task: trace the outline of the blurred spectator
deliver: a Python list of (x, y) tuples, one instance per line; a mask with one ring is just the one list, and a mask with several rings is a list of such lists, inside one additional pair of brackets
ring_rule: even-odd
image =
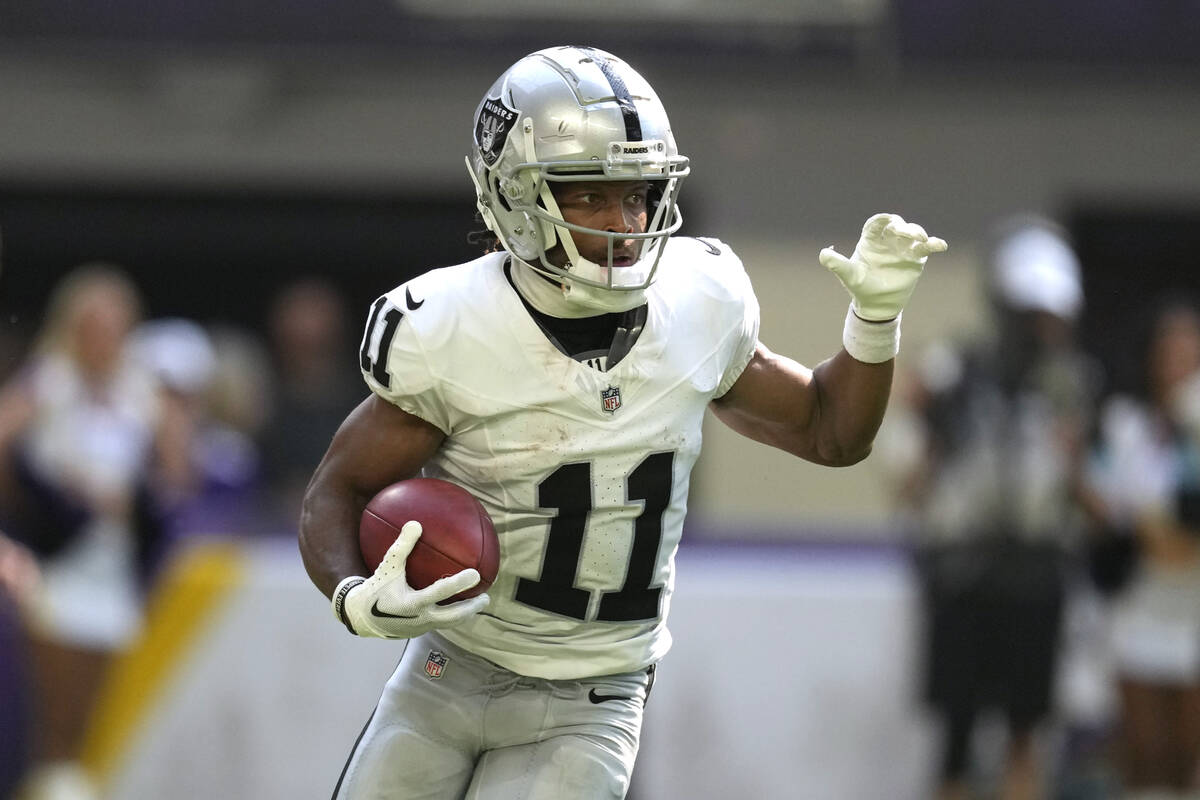
[(268, 503), (264, 503), (266, 491), (263, 460), (258, 441), (270, 411), (270, 365), (266, 350), (258, 337), (237, 327), (220, 326), (209, 331), (216, 355), (216, 368), (205, 394), (205, 415), (196, 455), (197, 468), (205, 479), (190, 521), (181, 520), (181, 532), (256, 534), (278, 531), (280, 524)]
[(160, 528), (150, 489), (151, 478), (168, 487), (184, 478), (167, 467), (186, 463), (171, 437), (161, 435), (168, 417), (155, 379), (127, 355), (126, 342), (141, 313), (138, 289), (114, 266), (95, 264), (79, 267), (55, 288), (34, 354), (0, 394), (0, 499), (12, 535), (22, 540), (40, 559), (42, 578), (26, 614), (34, 681), (34, 768), (26, 789), (29, 799), (93, 797), (89, 779), (76, 760), (89, 715), (110, 658), (138, 632), (142, 615), (138, 570), (139, 557), (150, 551)]
[(181, 422), (170, 430), (178, 438), (176, 450), (187, 455), (188, 462), (182, 471), (191, 480), (187, 490), (171, 499), (167, 510), (171, 541), (197, 535), (252, 535), (272, 527), (261, 509), (261, 459), (255, 439), (266, 417), (267, 357), (253, 335), (224, 326), (210, 332), (194, 321), (176, 318), (151, 321), (138, 328), (132, 346), (139, 360), (158, 376), (166, 389), (166, 401), (177, 409)]
[(318, 279), (302, 279), (283, 289), (271, 305), (269, 317), (270, 345), (274, 361), (273, 408), (261, 439), (267, 477), (279, 511), (293, 528), (298, 518), (301, 499), (308, 482), (342, 420), (366, 394), (359, 376), (356, 352), (348, 335), (345, 302), (335, 287)]
[[(156, 495), (165, 523), (197, 494), (202, 477), (195, 463), (198, 433), (204, 413), (203, 398), (215, 368), (215, 355), (207, 334), (199, 324), (184, 319), (170, 318), (141, 323), (130, 335), (128, 349), (132, 360), (150, 373), (158, 381), (162, 420), (157, 433), (159, 438), (169, 444), (163, 448), (165, 458), (157, 465), (157, 477), (164, 478)], [(153, 551), (145, 554), (146, 568), (152, 569), (168, 546), (166, 530)]]
[(1200, 315), (1195, 307), (1174, 300), (1156, 313), (1145, 351), (1146, 386), (1141, 396), (1116, 395), (1105, 404), (1089, 481), (1097, 496), (1098, 516), (1109, 537), (1132, 536), (1126, 558), (1132, 567), (1115, 574), (1129, 578), (1114, 582), (1113, 645), (1121, 697), (1121, 773), (1129, 797), (1183, 797), (1169, 792), (1195, 791), (1200, 741), (1200, 438)]
[(1049, 796), (1049, 773), (1036, 733), (1052, 711), (1053, 687), (1065, 597), (1066, 556), (1082, 529), (1074, 492), (1099, 381), (1096, 367), (1076, 346), (1073, 327), (1083, 302), (1078, 258), (1056, 226), (1044, 220), (1024, 218), (1003, 225), (989, 254), (989, 293), (995, 315), (994, 335), (964, 348), (939, 343), (923, 357), (914, 385), (907, 388), (912, 414), (903, 439), (909, 443), (908, 471), (900, 490), (915, 532), (927, 619), (926, 698), (940, 718), (944, 737), (938, 796), (947, 799), (973, 796), (972, 739), (983, 716), (998, 712), (1006, 724), (1005, 760), (996, 796), (1008, 800)]

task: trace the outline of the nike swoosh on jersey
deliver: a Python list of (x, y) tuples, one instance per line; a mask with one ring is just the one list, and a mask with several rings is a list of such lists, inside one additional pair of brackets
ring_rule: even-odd
[(371, 609), (371, 614), (376, 617), (383, 618), (408, 619), (416, 619), (416, 615), (393, 614), (381, 611), (378, 606), (378, 601), (375, 601)]
[(421, 307), (425, 302), (423, 299), (419, 301), (414, 300), (409, 287), (406, 287), (406, 292), (405, 297), (408, 310), (413, 311)]
[(591, 703), (597, 704), (612, 700), (629, 700), (633, 698), (627, 696), (617, 695), (608, 695), (598, 694), (594, 688), (589, 691), (588, 698)]

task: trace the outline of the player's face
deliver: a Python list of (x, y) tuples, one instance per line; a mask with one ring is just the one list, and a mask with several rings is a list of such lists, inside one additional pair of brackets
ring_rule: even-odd
[[(554, 183), (552, 190), (564, 220), (582, 226), (608, 232), (641, 233), (646, 231), (648, 182), (642, 181), (602, 182)], [(613, 245), (612, 265), (608, 263), (608, 243), (606, 238), (572, 231), (571, 236), (581, 256), (603, 266), (624, 267), (637, 262), (642, 243), (638, 240), (616, 240)], [(547, 253), (549, 260), (557, 266), (566, 266), (567, 256), (560, 244)]]

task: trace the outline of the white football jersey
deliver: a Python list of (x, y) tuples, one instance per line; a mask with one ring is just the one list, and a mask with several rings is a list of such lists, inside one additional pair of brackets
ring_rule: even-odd
[(369, 387), (381, 397), (440, 428), (448, 438), (421, 474), (456, 482), (471, 491), (489, 511), (500, 539), (501, 563), (486, 611), (443, 633), (451, 642), (520, 674), (551, 679), (573, 679), (639, 670), (661, 658), (671, 645), (665, 622), (673, 584), (675, 555), (684, 522), (690, 473), (700, 451), (702, 422), (708, 403), (728, 390), (751, 358), (757, 341), (760, 310), (740, 260), (723, 244), (678, 237), (671, 239), (648, 297), (648, 316), (641, 335), (626, 356), (605, 373), (562, 354), (539, 328), (504, 274), (505, 253), (493, 253), (466, 264), (430, 271), (389, 292), (374, 304), (363, 342), (360, 362)]

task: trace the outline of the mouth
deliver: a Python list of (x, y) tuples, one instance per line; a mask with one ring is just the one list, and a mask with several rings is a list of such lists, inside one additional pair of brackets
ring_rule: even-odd
[(585, 258), (602, 267), (609, 267), (618, 268), (631, 266), (637, 261), (633, 255), (627, 254), (614, 253), (611, 263), (608, 260), (607, 253), (598, 253), (594, 255), (581, 254)]
[(622, 247), (615, 247), (612, 252), (612, 260), (610, 265), (608, 261), (608, 254), (607, 250), (597, 254), (596, 263), (617, 268), (632, 266), (637, 260), (639, 248), (627, 245)]

